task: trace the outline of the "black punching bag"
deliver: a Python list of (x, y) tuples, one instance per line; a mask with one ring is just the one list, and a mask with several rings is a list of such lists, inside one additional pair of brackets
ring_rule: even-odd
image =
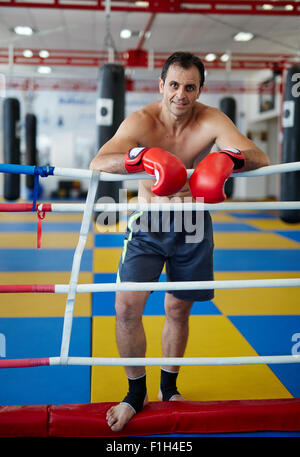
[[(282, 163), (296, 162), (300, 161), (300, 74), (300, 65), (296, 65), (288, 70), (286, 79), (285, 96), (283, 107), (283, 118), (282, 122), (283, 132), (282, 157)], [(300, 201), (300, 171), (281, 173), (281, 201)], [(300, 222), (300, 210), (282, 210), (280, 213), (280, 219), (285, 222), (290, 223), (296, 223)]]
[[(14, 98), (5, 98), (3, 106), (3, 124), (4, 156), (4, 162), (8, 164), (20, 164), (20, 131), (19, 133), (20, 125), (20, 104), (18, 100)], [(20, 174), (4, 174), (4, 191), (3, 195), (6, 200), (17, 200), (20, 196)]]
[[(97, 101), (96, 116), (97, 129), (98, 133), (97, 138), (97, 150), (99, 150), (107, 141), (111, 139), (124, 119), (125, 111), (125, 76), (124, 69), (121, 65), (115, 64), (105, 64), (100, 68), (99, 77), (99, 97)], [(108, 182), (110, 181), (100, 181), (97, 194), (96, 200), (102, 197), (108, 197), (113, 198), (114, 202), (119, 203), (119, 191), (122, 187), (122, 181)], [(116, 213), (116, 221), (119, 221), (119, 212)], [(95, 219), (99, 214), (95, 213)]]
[[(26, 165), (34, 165), (34, 166), (38, 165), (37, 160), (36, 138), (37, 130), (37, 126), (36, 115), (28, 113), (25, 117), (25, 134), (26, 152), (25, 150), (26, 158)], [(26, 185), (28, 189), (33, 190), (34, 188), (34, 175), (26, 175)]]
[[(234, 98), (230, 97), (224, 97), (220, 102), (220, 110), (229, 117), (234, 124), (236, 123), (236, 102)], [(227, 198), (231, 198), (233, 194), (234, 188), (234, 179), (230, 178), (226, 181), (224, 189), (227, 197)], [(229, 148), (232, 145), (228, 145)]]

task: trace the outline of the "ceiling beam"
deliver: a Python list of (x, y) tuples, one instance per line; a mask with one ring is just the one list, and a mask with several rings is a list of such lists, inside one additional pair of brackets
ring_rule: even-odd
[[(285, 16), (296, 16), (300, 15), (300, 2), (293, 0), (264, 0), (187, 0), (150, 0), (142, 2), (138, 2), (135, 0), (111, 0), (111, 11), (128, 12), (155, 13), (174, 13), (197, 14), (244, 15), (257, 15), (272, 16), (276, 15)], [(0, 0), (0, 7), (15, 7), (58, 9), (69, 9), (105, 11), (105, 0), (23, 0)]]
[[(42, 59), (39, 55), (39, 49), (32, 49), (33, 55), (30, 59), (23, 56), (24, 48), (13, 48), (13, 64), (18, 65), (44, 65), (56, 67), (66, 67), (70, 66), (79, 67), (99, 67), (109, 61), (109, 55), (107, 50), (77, 50), (55, 49), (48, 49), (50, 56)], [(230, 65), (231, 70), (252, 70), (269, 69), (281, 71), (283, 69), (299, 63), (300, 57), (292, 54), (286, 54), (232, 53)], [(153, 52), (150, 60), (148, 51), (143, 50), (144, 54), (142, 60), (139, 55), (132, 54), (129, 59), (127, 50), (118, 54), (117, 63), (129, 68), (143, 67), (145, 69), (150, 68), (161, 68), (164, 62), (171, 52)], [(198, 57), (204, 61), (206, 69), (213, 69), (226, 70), (226, 64), (220, 60), (222, 53), (217, 53), (216, 61), (210, 62), (205, 62), (205, 53), (195, 53)], [(0, 65), (9, 65), (9, 53), (8, 48), (0, 48)], [(134, 51), (143, 51), (141, 50), (131, 50)]]

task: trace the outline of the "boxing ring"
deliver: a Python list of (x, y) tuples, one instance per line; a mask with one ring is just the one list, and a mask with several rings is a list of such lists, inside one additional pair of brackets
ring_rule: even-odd
[[(122, 283), (78, 284), (78, 278), (91, 220), (94, 211), (115, 211), (126, 212), (136, 210), (146, 211), (153, 210), (157, 211), (208, 210), (218, 211), (271, 210), (300, 209), (300, 202), (226, 202), (218, 204), (194, 203), (114, 203), (95, 203), (96, 193), (99, 181), (112, 181), (134, 179), (154, 179), (144, 174), (120, 175), (86, 170), (1, 164), (0, 172), (7, 173), (29, 174), (36, 176), (33, 203), (0, 203), (0, 212), (36, 212), (38, 219), (38, 248), (41, 243), (41, 222), (47, 212), (74, 213), (83, 213), (79, 238), (74, 254), (69, 284), (0, 284), (0, 293), (53, 293), (67, 294), (62, 333), (60, 354), (42, 358), (0, 359), (0, 368), (5, 369), (61, 365), (110, 366), (156, 366), (167, 365), (195, 366), (281, 364), (300, 364), (300, 355), (224, 357), (139, 358), (70, 357), (69, 352), (76, 295), (82, 293), (94, 293), (124, 291), (162, 291), (173, 290), (266, 288), (281, 287), (300, 287), (300, 278), (211, 281), (195, 281), (151, 283)], [(0, 436), (131, 436), (178, 433), (221, 433), (271, 430), (276, 431), (300, 431), (300, 399), (294, 399), (197, 402), (151, 402), (131, 420), (121, 432), (112, 432), (106, 424), (105, 413), (111, 404), (105, 403), (74, 405), (46, 405), (0, 406)], [(36, 198), (39, 177), (57, 176), (90, 179), (86, 203), (37, 203)], [(248, 172), (236, 173), (233, 177), (253, 177), (300, 170), (300, 161), (265, 167)], [(188, 170), (189, 177), (193, 170)]]

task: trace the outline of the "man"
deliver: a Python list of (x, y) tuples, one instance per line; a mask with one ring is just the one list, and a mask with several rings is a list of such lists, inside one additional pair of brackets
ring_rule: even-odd
[[(112, 139), (103, 146), (91, 163), (90, 168), (106, 172), (124, 174), (144, 171), (156, 177), (156, 183), (149, 179), (139, 181), (138, 197), (149, 202), (154, 195), (161, 197), (203, 197), (206, 202), (219, 202), (225, 199), (224, 183), (234, 171), (255, 169), (269, 164), (268, 157), (251, 141), (239, 132), (229, 118), (219, 110), (197, 102), (204, 83), (204, 66), (197, 57), (189, 53), (178, 52), (171, 55), (165, 63), (159, 81), (159, 90), (162, 95), (161, 99), (132, 114), (125, 119)], [(213, 241), (210, 214), (204, 211), (204, 233), (202, 242), (187, 245), (180, 234), (176, 234), (171, 222), (171, 233), (143, 233), (141, 229), (133, 232), (133, 224), (141, 215), (136, 212), (129, 221), (124, 248), (119, 266), (118, 277), (120, 281), (141, 282), (157, 281), (166, 260), (167, 280), (176, 281), (213, 280)], [(116, 338), (121, 357), (145, 357), (146, 342), (141, 315), (150, 292), (116, 292)], [(162, 347), (163, 357), (183, 357), (187, 341), (189, 313), (194, 301), (207, 300), (213, 298), (213, 291), (171, 291), (165, 294), (165, 306), (166, 318), (162, 335)], [(147, 402), (145, 367), (125, 367), (129, 385), (129, 391), (123, 402), (107, 411), (107, 421), (112, 431), (120, 431), (125, 425)], [(161, 381), (159, 398), (164, 401), (179, 401), (183, 399), (177, 389), (176, 383), (179, 367), (167, 366), (161, 368)], [(186, 169), (195, 168), (192, 177), (187, 180)], [(221, 151), (209, 154), (215, 143)]]

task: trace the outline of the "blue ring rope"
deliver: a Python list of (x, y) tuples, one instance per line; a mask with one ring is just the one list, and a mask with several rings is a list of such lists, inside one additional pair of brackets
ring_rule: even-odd
[(10, 164), (0, 164), (0, 172), (5, 173), (25, 174), (30, 175), (34, 175), (34, 183), (33, 200), (32, 211), (35, 211), (36, 204), (38, 196), (39, 184), (39, 177), (47, 177), (50, 175), (54, 175), (54, 171), (55, 167), (47, 166), (32, 166), (28, 165)]

